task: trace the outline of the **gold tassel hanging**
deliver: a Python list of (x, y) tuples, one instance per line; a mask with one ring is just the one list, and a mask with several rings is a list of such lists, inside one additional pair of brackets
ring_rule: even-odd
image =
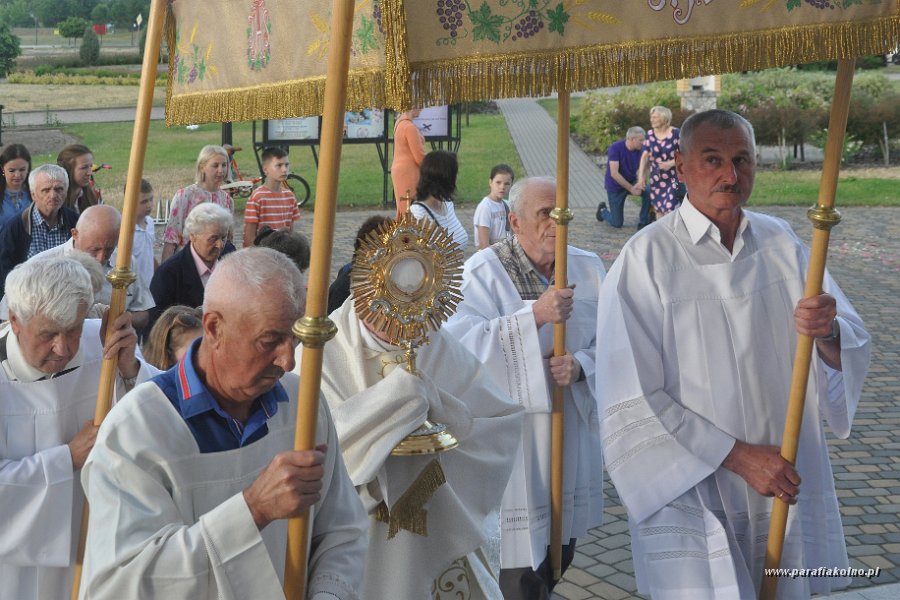
[(383, 500), (377, 507), (374, 515), (377, 520), (388, 524), (388, 539), (392, 539), (402, 528), (420, 536), (427, 536), (427, 511), (423, 508), (440, 486), (447, 482), (440, 463), (434, 458), (423, 470), (411, 485), (398, 500), (390, 510)]

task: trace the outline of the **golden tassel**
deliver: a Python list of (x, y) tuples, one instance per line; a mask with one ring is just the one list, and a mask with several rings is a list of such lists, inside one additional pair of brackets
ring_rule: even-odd
[(437, 459), (433, 459), (423, 470), (411, 485), (398, 500), (390, 510), (383, 500), (376, 508), (374, 516), (376, 520), (388, 524), (388, 539), (392, 539), (402, 528), (420, 536), (427, 536), (427, 512), (423, 507), (431, 498), (438, 488), (446, 482), (445, 476), (441, 466)]

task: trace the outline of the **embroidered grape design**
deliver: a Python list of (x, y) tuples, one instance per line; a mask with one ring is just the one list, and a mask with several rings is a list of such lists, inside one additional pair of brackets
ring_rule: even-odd
[(511, 38), (514, 41), (518, 39), (526, 39), (538, 33), (544, 26), (544, 22), (536, 11), (531, 10), (513, 26), (515, 31)]
[(382, 23), (382, 16), (381, 3), (375, 0), (373, 10), (373, 17), (381, 34), (384, 34), (384, 31)]
[(829, 0), (804, 0), (809, 4), (816, 8), (820, 9), (824, 9), (829, 8), (834, 9), (834, 7)]
[(457, 30), (462, 26), (463, 22), (462, 15), (466, 8), (464, 0), (437, 0), (437, 14), (444, 29), (448, 31), (450, 37), (457, 37)]

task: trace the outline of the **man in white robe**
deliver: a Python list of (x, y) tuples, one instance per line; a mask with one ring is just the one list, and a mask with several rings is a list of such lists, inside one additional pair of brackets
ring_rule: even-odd
[(93, 422), (103, 356), (118, 356), (117, 395), (158, 372), (135, 358), (136, 335), (126, 312), (110, 326), (105, 345), (101, 340), (101, 321), (84, 319), (89, 306), (94, 305), (90, 277), (81, 264), (65, 257), (23, 262), (12, 271), (5, 284), (10, 304), (10, 320), (0, 331), (0, 501), (4, 523), (0, 531), (0, 598), (20, 600), (56, 600), (69, 597), (72, 580), (72, 568), (80, 529), (83, 495), (78, 475), (97, 435)]
[[(472, 256), (465, 264), (462, 289), (464, 300), (444, 328), (463, 343), (486, 367), (496, 382), (526, 410), (521, 447), (515, 458), (513, 472), (503, 498), (501, 514), (501, 588), (506, 599), (548, 599), (554, 584), (548, 557), (550, 530), (550, 433), (551, 387), (554, 382), (565, 387), (565, 428), (562, 538), (564, 542), (563, 571), (574, 557), (576, 539), (602, 522), (602, 459), (594, 391), (594, 370), (596, 299), (605, 270), (597, 255), (569, 246), (567, 260), (568, 287), (558, 291), (552, 285), (555, 256), (555, 223), (548, 215), (555, 206), (555, 180), (551, 178), (529, 178), (518, 181), (510, 191), (510, 224), (515, 237), (498, 243)], [(553, 322), (567, 322), (566, 355), (552, 358)]]
[[(484, 519), (498, 509), (521, 434), (522, 410), (494, 384), (479, 362), (454, 339), (441, 331), (429, 333), (429, 343), (416, 350), (416, 376), (402, 367), (404, 349), (384, 341), (357, 317), (352, 297), (331, 315), (339, 330), (336, 338), (326, 344), (321, 389), (330, 406), (350, 476), (369, 515), (369, 546), (363, 596), (370, 599), (393, 598), (408, 600), (501, 600), (500, 589), (481, 548), (488, 535)], [(427, 419), (445, 424), (460, 446), (443, 453), (417, 456), (391, 456), (392, 449)]]
[(293, 323), (302, 313), (305, 298), (301, 274), (288, 257), (269, 249), (255, 248), (237, 252), (220, 262), (207, 284), (203, 310), (203, 334), (175, 367), (137, 388), (116, 405), (102, 425), (81, 477), (91, 509), (81, 597), (92, 599), (152, 598), (229, 599), (281, 598), (288, 519), (310, 507), (312, 514), (307, 591), (310, 600), (354, 600), (359, 596), (366, 544), (365, 514), (343, 464), (334, 428), (325, 403), (320, 403), (316, 438), (319, 444), (314, 450), (293, 451), (298, 379), (290, 372), (294, 367)]
[[(687, 183), (688, 197), (679, 209), (631, 238), (612, 268), (599, 297), (597, 379), (606, 466), (629, 515), (638, 590), (658, 599), (756, 598), (762, 575), (773, 496), (791, 503), (782, 568), (847, 567), (848, 562), (822, 421), (827, 420), (835, 436), (847, 438), (869, 361), (869, 338), (857, 314), (831, 278), (825, 277), (825, 293), (802, 300), (809, 252), (783, 220), (743, 210), (755, 178), (755, 145), (751, 124), (726, 110), (698, 113), (684, 122), (676, 162), (679, 178)], [(795, 468), (779, 456), (797, 333), (816, 338)], [(793, 600), (848, 584), (849, 578), (781, 578), (777, 597)]]

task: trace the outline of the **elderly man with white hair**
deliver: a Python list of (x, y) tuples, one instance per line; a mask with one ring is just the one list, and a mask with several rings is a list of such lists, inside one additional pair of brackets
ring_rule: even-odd
[(233, 217), (227, 209), (212, 203), (203, 203), (194, 208), (185, 220), (185, 229), (189, 243), (159, 266), (150, 284), (150, 289), (156, 305), (150, 312), (149, 330), (166, 308), (173, 305), (200, 306), (203, 301), (205, 287), (220, 258), (236, 249), (228, 239), (233, 227)]
[[(87, 208), (80, 214), (76, 226), (71, 232), (71, 238), (63, 244), (43, 251), (33, 257), (33, 259), (68, 255), (74, 251), (80, 251), (89, 255), (99, 263), (107, 275), (113, 268), (112, 262), (117, 247), (122, 216), (116, 208), (106, 205), (95, 205)], [(149, 318), (149, 310), (154, 304), (147, 282), (139, 278), (126, 289), (125, 309), (132, 314), (132, 325), (137, 330), (141, 330), (147, 325)], [(111, 303), (112, 286), (109, 281), (105, 280), (94, 301), (107, 306)], [(0, 318), (7, 319), (7, 302), (5, 298), (0, 303)]]
[(310, 600), (354, 600), (361, 585), (366, 547), (366, 517), (342, 461), (335, 428), (324, 399), (319, 404), (315, 450), (293, 451), (299, 378), (290, 372), (295, 367), (292, 325), (301, 314), (306, 296), (300, 273), (287, 257), (271, 249), (255, 248), (234, 253), (221, 262), (208, 282), (202, 315), (203, 334), (173, 368), (136, 389), (115, 406), (102, 425), (82, 478), (91, 510), (81, 595), (92, 600), (132, 598), (281, 598), (288, 518), (313, 507), (307, 590)]
[(17, 216), (11, 219), (0, 231), (0, 296), (4, 293), (3, 286), (7, 276), (15, 266), (44, 250), (60, 245), (67, 241), (78, 219), (77, 212), (63, 206), (66, 196), (69, 182), (67, 172), (60, 165), (44, 164), (29, 172), (28, 182), (33, 202)]
[[(549, 464), (551, 389), (553, 383), (565, 387), (565, 439), (563, 511), (563, 571), (574, 557), (576, 539), (602, 522), (602, 462), (594, 384), (596, 302), (605, 269), (597, 255), (568, 246), (567, 287), (558, 290), (553, 285), (556, 254), (556, 224), (549, 216), (555, 205), (556, 179), (545, 177), (520, 179), (510, 190), (510, 225), (515, 237), (497, 243), (471, 257), (465, 264), (462, 288), (464, 300), (445, 328), (483, 362), (500, 386), (526, 409), (522, 442), (501, 508), (501, 588), (506, 599), (548, 599), (554, 583), (547, 558), (550, 528), (550, 468)], [(566, 355), (553, 357), (552, 328), (558, 322), (567, 322)]]
[(156, 372), (135, 357), (136, 336), (126, 312), (106, 328), (105, 342), (101, 342), (101, 321), (84, 318), (94, 299), (89, 275), (79, 263), (66, 257), (30, 260), (14, 269), (8, 278), (9, 322), (0, 331), (0, 460), (0, 504), (3, 508), (4, 527), (0, 530), (0, 597), (21, 600), (68, 598), (83, 499), (78, 473), (93, 445), (97, 430), (92, 424), (103, 358), (118, 356), (117, 392), (121, 395), (138, 380), (147, 379)]

